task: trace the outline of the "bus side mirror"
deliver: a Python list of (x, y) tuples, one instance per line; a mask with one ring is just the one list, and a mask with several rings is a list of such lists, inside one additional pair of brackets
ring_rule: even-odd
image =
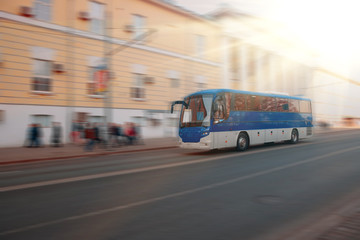
[(174, 105), (179, 104), (184, 105), (187, 110), (189, 106), (185, 101), (174, 101), (173, 103), (172, 101), (171, 108), (171, 113), (173, 113), (173, 109)]

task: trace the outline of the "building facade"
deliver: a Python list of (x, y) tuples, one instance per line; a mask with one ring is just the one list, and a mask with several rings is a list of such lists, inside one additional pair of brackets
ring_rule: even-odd
[(169, 114), (170, 103), (194, 91), (215, 88), (228, 88), (254, 91), (284, 93), (312, 98), (315, 120), (337, 124), (346, 116), (360, 119), (358, 90), (360, 86), (359, 82), (339, 75), (318, 66), (315, 54), (302, 46), (278, 24), (236, 11), (226, 6), (216, 10), (208, 16), (200, 16), (177, 5), (175, 1), (155, 0), (0, 0), (0, 115), (0, 146), (19, 146), (25, 141), (28, 124), (37, 123), (42, 124), (43, 142), (49, 144), (52, 122), (60, 122), (64, 132), (63, 141), (69, 141), (69, 135), (75, 122), (119, 123), (134, 122), (139, 124), (143, 138), (176, 136), (178, 116)]
[(49, 144), (51, 132), (51, 122), (60, 122), (64, 130), (64, 140), (67, 141), (74, 121), (81, 122), (112, 122), (116, 123), (135, 122), (140, 125), (143, 137), (154, 137), (175, 136), (176, 128), (176, 117), (169, 114), (170, 103), (191, 92), (206, 88), (218, 88), (222, 86), (221, 58), (219, 53), (220, 29), (219, 25), (173, 4), (158, 0), (105, 0), (99, 1), (77, 0), (13, 0), (0, 5), (1, 50), (0, 108), (2, 118), (0, 124), (1, 137), (0, 146), (12, 146), (21, 145), (25, 138), (27, 125), (31, 123), (38, 123), (42, 125), (44, 143)]
[(322, 63), (316, 51), (305, 46), (283, 26), (275, 22), (239, 12), (230, 7), (225, 6), (214, 11), (211, 15), (215, 21), (221, 25), (223, 50), (222, 55), (224, 83), (226, 87), (253, 91), (286, 93), (292, 96), (304, 96), (312, 99), (312, 107), (315, 123), (324, 123), (335, 126), (344, 126), (344, 118), (358, 126), (360, 117), (360, 99), (358, 94), (360, 90), (360, 81), (355, 80), (360, 76), (354, 73), (349, 77), (338, 73)]

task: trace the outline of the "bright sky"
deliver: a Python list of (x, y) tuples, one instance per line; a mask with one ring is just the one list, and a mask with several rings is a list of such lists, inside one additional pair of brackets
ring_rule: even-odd
[(175, 0), (178, 4), (196, 12), (203, 14), (210, 12), (218, 7), (222, 3), (227, 3), (240, 11), (262, 16), (284, 23), (290, 29), (305, 43), (320, 53), (321, 59), (334, 65), (338, 64), (341, 69), (357, 67), (360, 63), (360, 32), (357, 27), (360, 22), (360, 13), (359, 15), (360, 4), (360, 0), (195, 0)]

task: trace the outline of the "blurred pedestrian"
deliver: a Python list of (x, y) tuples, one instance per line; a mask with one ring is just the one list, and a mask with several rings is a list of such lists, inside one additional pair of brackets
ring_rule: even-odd
[(94, 123), (94, 130), (95, 138), (94, 140), (96, 145), (103, 146), (103, 147), (107, 146), (104, 144), (106, 143), (103, 135), (105, 135), (102, 132), (101, 124), (97, 123)]
[(26, 130), (26, 134), (24, 144), (23, 146), (25, 147), (29, 147), (31, 142), (32, 134), (32, 128), (33, 124), (28, 124), (28, 126)]
[(133, 144), (135, 139), (136, 139), (136, 132), (135, 127), (133, 123), (127, 123), (126, 125), (125, 134), (128, 140), (128, 144), (131, 145)]
[(119, 129), (117, 125), (118, 124), (112, 123), (111, 122), (109, 129), (110, 138), (110, 142), (109, 142), (112, 147), (116, 147), (120, 146), (119, 139), (118, 140), (119, 133)]
[(80, 142), (80, 134), (79, 127), (80, 123), (77, 122), (79, 121), (73, 120), (72, 125), (71, 139), (72, 143), (77, 144), (81, 143)]
[(145, 144), (143, 139), (141, 131), (141, 127), (140, 125), (135, 123), (134, 126), (136, 135), (136, 139), (135, 139), (137, 144), (145, 145), (143, 144)]
[(123, 125), (119, 124), (115, 127), (117, 127), (117, 133), (116, 131), (117, 135), (117, 142), (119, 146), (120, 146), (122, 142), (123, 132), (122, 126)]
[(43, 132), (42, 125), (40, 124), (36, 124), (37, 128), (38, 135), (38, 139), (39, 147), (45, 147), (43, 139), (43, 135), (44, 137)]
[(32, 124), (30, 131), (30, 142), (28, 146), (29, 147), (38, 147), (40, 146), (40, 142), (39, 137), (40, 139), (40, 133), (38, 124)]
[(52, 128), (51, 143), (53, 147), (59, 147), (61, 146), (62, 130), (61, 124), (58, 122), (53, 122), (52, 124)]
[(94, 146), (95, 140), (95, 131), (91, 124), (87, 122), (84, 132), (86, 143), (84, 149), (86, 151), (92, 151)]

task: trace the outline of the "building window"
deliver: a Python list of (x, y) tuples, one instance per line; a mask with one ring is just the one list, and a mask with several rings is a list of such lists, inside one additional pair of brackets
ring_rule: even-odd
[(197, 89), (198, 91), (206, 89), (206, 84), (201, 82), (196, 83), (197, 85)]
[(37, 114), (35, 115), (31, 115), (31, 122), (35, 124), (40, 124), (40, 127), (50, 127), (51, 125), (52, 120), (52, 116), (51, 115)]
[(99, 34), (104, 34), (104, 4), (99, 3), (95, 2), (90, 2), (90, 14), (91, 18), (90, 29), (91, 32)]
[(133, 82), (133, 86), (131, 89), (131, 98), (136, 99), (145, 99), (145, 94), (144, 77), (146, 75), (142, 74), (135, 73), (133, 76), (134, 81)]
[(180, 86), (180, 77), (179, 72), (178, 72), (174, 70), (168, 70), (167, 73), (167, 77), (170, 81), (170, 87), (173, 88), (179, 88)]
[(5, 121), (5, 110), (0, 110), (0, 123)]
[(131, 122), (135, 123), (138, 127), (146, 127), (146, 118), (141, 116), (133, 116), (135, 117), (131, 117)]
[(39, 20), (47, 21), (51, 21), (51, 20), (52, 0), (35, 0), (34, 3), (34, 10), (35, 18)]
[(171, 88), (179, 88), (180, 86), (180, 80), (177, 78), (170, 78), (170, 82)]
[(32, 90), (35, 91), (39, 91), (50, 92), (52, 91), (52, 87), (51, 70), (52, 62), (45, 60), (35, 59), (34, 62), (34, 75), (32, 85)]
[(94, 123), (103, 123), (105, 119), (105, 117), (103, 116), (88, 116), (87, 120), (89, 121), (87, 122)]
[(142, 36), (141, 35), (145, 33), (145, 30), (146, 18), (140, 15), (133, 15), (133, 22), (134, 30), (133, 39), (138, 40), (143, 40), (139, 38)]
[(203, 58), (205, 54), (205, 48), (206, 40), (205, 36), (200, 35), (196, 35), (196, 41), (195, 45), (196, 43), (195, 49), (197, 58), (198, 57)]
[(103, 97), (104, 94), (107, 90), (107, 84), (108, 72), (104, 69), (100, 69), (96, 67), (89, 67), (89, 80), (87, 84), (87, 91), (88, 95)]
[(203, 90), (207, 88), (206, 79), (204, 76), (195, 76), (195, 80), (196, 88), (197, 91)]

